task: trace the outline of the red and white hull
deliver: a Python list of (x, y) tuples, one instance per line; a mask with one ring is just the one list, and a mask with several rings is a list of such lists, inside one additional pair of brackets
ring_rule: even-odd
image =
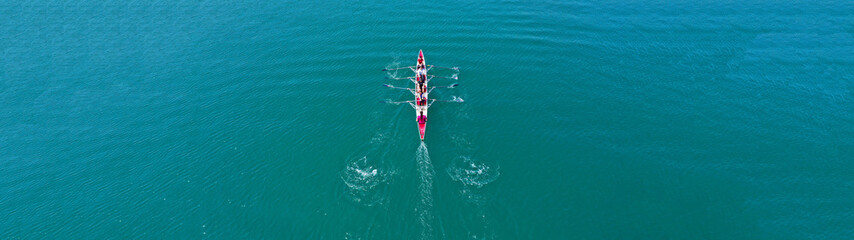
[[(426, 128), (426, 119), (428, 107), (428, 97), (425, 91), (422, 96), (425, 97), (422, 99), (416, 95), (416, 102), (419, 100), (423, 101), (424, 105), (416, 105), (416, 121), (418, 124), (420, 138), (423, 142), (425, 136)], [(416, 82), (420, 79), (424, 81), (424, 89), (427, 89), (427, 84), (426, 73), (427, 67), (425, 59), (424, 61), (423, 51), (419, 50), (419, 56), (417, 61), (416, 66), (421, 66), (424, 70), (421, 74), (416, 70)], [(419, 121), (420, 114), (423, 114), (424, 121)], [(419, 94), (423, 89), (419, 89), (418, 92)]]
[(420, 138), (423, 142), (424, 138), (426, 129), (426, 122), (422, 124), (420, 122), (418, 125), (420, 137)]

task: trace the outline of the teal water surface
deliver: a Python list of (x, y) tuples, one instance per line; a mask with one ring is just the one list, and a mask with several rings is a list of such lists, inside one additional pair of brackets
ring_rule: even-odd
[[(79, 1), (73, 3), (30, 1), (0, 4), (0, 217), (0, 239), (728, 239), (854, 239), (854, 227), (854, 4), (850, 1), (514, 1), (488, 2), (464, 0), (450, 3), (349, 1), (260, 3)], [(425, 143), (419, 141), (412, 107), (380, 103), (380, 100), (410, 100), (409, 93), (382, 87), (382, 83), (407, 87), (407, 82), (384, 79), (412, 74), (379, 70), (413, 64), (420, 48), (430, 64), (460, 67), (460, 71), (434, 69), (431, 75), (458, 76), (460, 80), (433, 79), (433, 86), (460, 83), (456, 89), (437, 89), (430, 97), (441, 99), (463, 98), (464, 103), (437, 103), (431, 108)]]

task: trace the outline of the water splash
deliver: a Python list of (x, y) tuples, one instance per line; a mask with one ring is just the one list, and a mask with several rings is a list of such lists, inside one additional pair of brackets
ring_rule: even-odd
[(499, 167), (497, 166), (491, 166), (487, 163), (473, 160), (467, 156), (460, 156), (454, 160), (447, 170), (452, 180), (460, 182), (466, 186), (480, 188), (496, 180), (500, 176)]
[(433, 232), (432, 225), (433, 220), (432, 209), (433, 204), (432, 189), (434, 171), (425, 142), (422, 142), (416, 152), (416, 160), (421, 180), (419, 187), (420, 195), (420, 201), (416, 209), (420, 222), (422, 226), (421, 239), (432, 239)]
[(347, 191), (348, 195), (352, 201), (370, 206), (380, 203), (385, 199), (387, 182), (390, 176), (395, 173), (392, 171), (384, 171), (368, 163), (367, 157), (362, 157), (348, 163), (345, 169), (341, 172), (341, 177), (347, 187)]
[(462, 183), (463, 185), (460, 191), (462, 197), (469, 203), (475, 206), (476, 212), (476, 216), (480, 221), (483, 227), (479, 230), (472, 229), (469, 233), (471, 238), (480, 239), (496, 239), (494, 231), (490, 228), (491, 222), (487, 216), (488, 215), (486, 209), (489, 204), (487, 197), (481, 192), (481, 188), (495, 181), (500, 175), (499, 169), (498, 165), (491, 164), (477, 160), (467, 156), (460, 156), (453, 160), (449, 166), (447, 172), (452, 180)]

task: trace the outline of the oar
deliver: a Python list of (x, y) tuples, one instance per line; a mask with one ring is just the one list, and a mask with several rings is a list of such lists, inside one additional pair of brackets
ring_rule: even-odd
[(455, 70), (459, 70), (459, 67), (444, 67), (432, 65), (428, 65), (431, 67), (439, 68), (448, 69)]
[(452, 84), (448, 86), (441, 86), (431, 87), (434, 88), (453, 88), (459, 85), (460, 84), (455, 83), (453, 84)]
[(459, 98), (456, 98), (456, 97), (452, 100), (440, 100), (432, 99), (433, 101), (444, 102), (464, 102), (463, 99)]
[(382, 69), (382, 71), (389, 71), (393, 70), (406, 69), (411, 67), (409, 66), (405, 67), (404, 67), (389, 69)]
[(382, 85), (390, 88), (398, 89), (407, 90), (413, 91), (414, 89), (399, 87), (397, 87), (392, 85), (386, 84), (384, 84)]
[(451, 96), (454, 98), (451, 100), (436, 100), (434, 99), (435, 101), (446, 102), (464, 102), (464, 100), (463, 99), (456, 96)]
[(452, 79), (456, 80), (459, 78), (455, 77), (446, 77), (431, 75), (427, 75), (430, 77), (442, 78), (447, 79)]
[(411, 79), (415, 77), (408, 77), (400, 78), (386, 77), (386, 79), (401, 80), (407, 79)]
[(381, 101), (379, 102), (385, 103), (396, 104), (407, 103), (414, 102), (414, 100), (404, 101), (400, 101), (396, 102), (388, 100), (383, 100), (385, 101)]

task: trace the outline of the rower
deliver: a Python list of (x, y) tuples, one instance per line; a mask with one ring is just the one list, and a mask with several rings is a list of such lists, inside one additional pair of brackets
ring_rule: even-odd
[(421, 111), (418, 116), (417, 120), (419, 124), (424, 124), (426, 121), (426, 117), (423, 112), (424, 111)]

